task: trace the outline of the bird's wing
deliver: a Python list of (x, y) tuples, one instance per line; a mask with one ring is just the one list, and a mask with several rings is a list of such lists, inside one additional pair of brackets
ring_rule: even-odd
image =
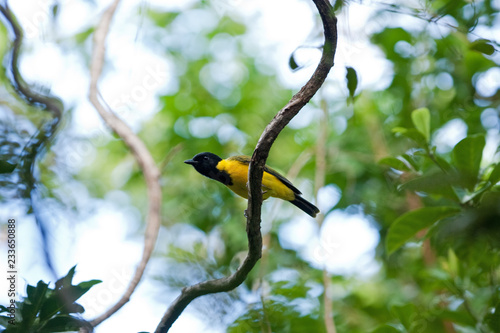
[[(264, 167), (264, 171), (274, 176), (278, 179), (295, 193), (297, 194), (301, 194), (300, 190), (299, 190), (287, 179), (275, 170), (270, 167), (266, 165)], [(251, 158), (252, 157), (244, 155), (241, 155), (237, 156), (233, 156), (228, 158), (227, 160), (232, 160), (240, 162), (249, 165)]]

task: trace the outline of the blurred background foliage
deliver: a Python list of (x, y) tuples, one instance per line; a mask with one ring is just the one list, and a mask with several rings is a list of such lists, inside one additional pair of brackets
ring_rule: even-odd
[[(383, 90), (357, 89), (356, 69), (347, 72), (346, 82), (331, 79), (302, 112), (280, 135), (270, 153), (268, 163), (285, 174), (295, 168), (295, 182), (307, 198), (313, 198), (318, 188), (314, 189), (320, 125), (326, 123), (326, 178), (321, 187), (333, 189), (339, 195), (338, 202), (328, 195), (324, 220), (336, 211), (364, 215), (381, 237), (372, 258), (377, 268), (366, 274), (327, 272), (329, 285), (324, 282), (322, 261), (309, 259), (299, 247), (287, 246), (280, 230), (300, 217), (301, 212), (287, 204), (265, 203), (263, 212), (264, 256), (242, 287), (226, 295), (207, 296), (191, 305), (210, 322), (217, 317), (222, 331), (235, 332), (324, 332), (324, 292), (332, 305), (337, 332), (500, 332), (500, 168), (498, 150), (500, 122), (499, 55), (497, 42), (483, 38), (481, 32), (499, 26), (499, 1), (473, 1), (442, 0), (421, 2), (418, 9), (410, 3), (390, 5), (374, 2), (373, 19), (387, 23), (369, 37), (372, 44), (381, 50), (388, 64), (389, 85)], [(203, 0), (182, 12), (164, 12), (148, 6), (136, 14), (141, 18), (144, 43), (172, 62), (175, 88), (159, 96), (159, 109), (136, 128), (162, 169), (163, 203), (163, 228), (157, 247), (153, 276), (159, 289), (175, 291), (185, 285), (230, 274), (237, 267), (247, 248), (243, 211), (247, 204), (217, 183), (203, 178), (181, 162), (200, 152), (209, 151), (220, 155), (251, 154), (265, 126), (294, 93), (277, 76), (277, 69), (263, 63), (256, 50), (249, 52), (247, 23), (229, 15), (221, 16), (214, 25), (200, 23), (218, 8)], [(64, 126), (38, 165), (41, 194), (52, 209), (77, 220), (93, 215), (94, 200), (111, 200), (120, 208), (124, 199), (115, 193), (126, 193), (126, 209), (143, 221), (147, 205), (143, 178), (130, 153), (116, 136), (107, 133), (93, 148), (90, 160), (73, 169), (61, 164), (63, 140), (77, 140), (68, 133), (73, 112), (68, 109)], [(8, 74), (4, 69), (1, 74), (1, 160), (15, 166), (29, 137), (46, 119), (46, 114), (25, 105), (8, 84)], [(5, 203), (24, 198), (18, 175), (7, 166), (2, 170), (0, 199)], [(59, 44), (77, 48), (87, 64), (93, 27), (89, 27)], [(404, 29), (391, 21), (397, 15), (420, 18), (426, 24)], [(0, 51), (3, 59), (9, 50), (6, 27), (0, 25)], [(351, 1), (335, 1), (338, 14), (348, 9)], [(315, 34), (321, 33), (321, 24), (316, 18)], [(300, 70), (294, 60), (289, 62), (293, 70)], [(140, 234), (143, 226), (138, 223), (136, 232)], [(333, 88), (342, 92), (329, 95)], [(193, 27), (180, 29), (191, 22)], [(337, 66), (332, 71), (345, 71)]]

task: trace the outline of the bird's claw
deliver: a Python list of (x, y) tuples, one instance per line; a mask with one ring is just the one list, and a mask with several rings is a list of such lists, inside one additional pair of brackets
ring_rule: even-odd
[[(249, 188), (249, 182), (247, 182), (246, 185), (247, 191)], [(262, 190), (262, 194), (264, 194), (268, 192), (267, 190)]]

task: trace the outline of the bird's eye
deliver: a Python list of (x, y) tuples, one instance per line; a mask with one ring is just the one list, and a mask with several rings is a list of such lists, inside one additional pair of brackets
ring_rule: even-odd
[(208, 156), (203, 156), (204, 161), (205, 160), (208, 160)]

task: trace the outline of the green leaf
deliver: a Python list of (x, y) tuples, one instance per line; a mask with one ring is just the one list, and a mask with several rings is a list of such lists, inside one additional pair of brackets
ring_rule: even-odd
[(71, 284), (75, 274), (76, 266), (74, 266), (68, 271), (67, 275), (55, 282), (56, 288), (47, 299), (40, 311), (40, 320), (47, 320), (58, 313), (62, 313), (66, 314), (73, 313), (83, 313), (84, 311), (83, 307), (79, 304), (73, 303), (84, 294), (93, 286), (101, 282), (100, 280), (93, 280), (82, 282), (75, 286)]
[(500, 163), (496, 164), (491, 173), (488, 180), (492, 185), (494, 185), (500, 181)]
[(72, 280), (74, 276), (76, 269), (76, 265), (72, 267), (65, 276), (56, 281), (55, 285), (56, 289), (59, 289), (67, 286), (71, 286), (72, 284)]
[(27, 294), (29, 302), (33, 305), (37, 307), (43, 302), (45, 296), (48, 289), (48, 284), (47, 284), (41, 280), (37, 283), (37, 286), (35, 287), (28, 285), (27, 290)]
[(294, 54), (293, 52), (290, 56), (289, 61), (289, 66), (292, 71), (294, 71), (298, 69), (299, 69), (300, 66), (299, 66), (295, 60)]
[(392, 326), (388, 325), (384, 325), (380, 326), (371, 333), (401, 333), (401, 331)]
[(88, 280), (90, 281), (85, 281), (78, 284), (77, 286), (83, 290), (87, 291), (92, 287), (97, 284), (102, 283), (102, 280)]
[(31, 327), (35, 321), (38, 314), (46, 305), (46, 295), (51, 292), (47, 284), (40, 279), (36, 287), (29, 285), (27, 287), (27, 297), (20, 308), (21, 316), (23, 320), (23, 324), (27, 327)]
[(80, 313), (80, 314), (85, 312), (85, 310), (83, 306), (77, 303), (74, 303), (66, 307), (68, 313)]
[(273, 295), (281, 295), (291, 299), (304, 298), (306, 297), (309, 290), (309, 288), (300, 283), (294, 283), (290, 281), (280, 281), (272, 284), (272, 291)]
[(402, 135), (411, 139), (417, 143), (420, 147), (427, 149), (427, 142), (425, 136), (419, 131), (415, 129), (409, 129), (401, 127), (397, 127), (392, 130), (394, 133)]
[(57, 298), (64, 300), (64, 308), (59, 310), (63, 313), (68, 313), (79, 312), (81, 311), (81, 307), (73, 303), (82, 296), (94, 285), (101, 282), (97, 280), (90, 281), (81, 283), (82, 286), (79, 285), (75, 286), (69, 286), (59, 290), (57, 290), (55, 294)]
[(23, 321), (23, 324), (27, 326), (25, 327), (30, 327), (35, 320), (36, 319), (37, 311), (38, 313), (37, 308), (33, 305), (26, 302), (26, 299), (19, 310), (20, 313)]
[(419, 171), (420, 169), (420, 164), (418, 160), (419, 157), (414, 154), (409, 154), (405, 153), (401, 155), (401, 159), (402, 158), (406, 161), (412, 166), (414, 170)]
[(179, 16), (180, 12), (169, 11), (167, 12), (160, 12), (153, 10), (147, 10), (147, 14), (151, 21), (158, 26), (163, 28), (168, 26), (169, 25)]
[(56, 4), (52, 5), (52, 16), (53, 18), (57, 18), (58, 14), (59, 14), (59, 10), (60, 8), (58, 3), (54, 3)]
[(450, 273), (452, 277), (454, 277), (458, 276), (459, 272), (459, 260), (455, 252), (452, 248), (449, 248), (448, 251), (448, 265), (449, 273)]
[(425, 108), (420, 108), (415, 110), (411, 113), (411, 115), (412, 121), (415, 127), (424, 137), (427, 143), (430, 141), (430, 114), (429, 109)]
[(65, 315), (61, 315), (53, 318), (47, 321), (47, 323), (37, 332), (41, 333), (64, 332), (73, 331), (77, 331), (84, 325), (84, 321), (78, 319), (74, 317)]
[(408, 190), (418, 192), (424, 192), (430, 194), (434, 194), (442, 196), (450, 199), (457, 202), (461, 202), (454, 190), (452, 186), (456, 183), (456, 179), (443, 173), (444, 172), (438, 172), (430, 173), (420, 177), (412, 179), (398, 187), (399, 190)]
[(454, 311), (441, 309), (438, 313), (438, 317), (442, 319), (447, 320), (460, 325), (465, 326), (475, 327), (477, 323), (475, 319), (468, 313), (464, 311)]
[(350, 98), (354, 98), (355, 93), (358, 83), (357, 73), (356, 72), (354, 68), (350, 67), (346, 67), (347, 72), (346, 77), (347, 82), (347, 86), (349, 93)]
[(391, 254), (399, 248), (419, 231), (432, 225), (441, 219), (458, 214), (461, 210), (455, 207), (446, 207), (426, 207), (408, 212), (397, 218), (389, 228), (386, 240), (386, 250), (390, 256)]
[(386, 157), (379, 160), (378, 163), (382, 165), (386, 165), (397, 170), (408, 171), (410, 170), (406, 164), (400, 160), (394, 157)]
[[(452, 167), (450, 165), (446, 160), (441, 157), (437, 155), (436, 156), (434, 151), (433, 153), (434, 155), (434, 159), (437, 165), (443, 170), (447, 172), (451, 172), (452, 171)], [(434, 146), (433, 148), (435, 148)]]
[[(7, 316), (0, 316), (0, 325), (4, 326), (5, 327), (9, 326), (8, 321), (12, 319), (13, 318), (11, 318)], [(2, 333), (6, 332), (4, 331), (2, 331)]]
[(333, 11), (336, 13), (346, 5), (344, 2), (344, 0), (338, 0), (334, 1), (333, 7)]
[(400, 321), (404, 327), (408, 330), (410, 330), (412, 322), (415, 318), (417, 311), (417, 307), (413, 304), (410, 303), (408, 304), (397, 306), (398, 305), (391, 307), (391, 311)]
[(8, 325), (7, 328), (1, 333), (26, 333), (26, 329), (25, 331), (24, 328), (18, 325)]
[(484, 322), (491, 328), (493, 332), (497, 332), (499, 327), (500, 327), (500, 301), (496, 306), (493, 312), (486, 314), (484, 318)]
[(12, 164), (3, 160), (0, 160), (0, 174), (12, 173), (16, 167), (17, 166), (16, 164)]
[(74, 37), (75, 42), (78, 44), (82, 44), (93, 34), (95, 29), (94, 26), (92, 26), (88, 28), (81, 32), (76, 34)]
[(60, 309), (64, 307), (64, 304), (65, 300), (61, 297), (58, 296), (60, 295), (52, 294), (46, 301), (44, 305), (40, 310), (39, 317), (40, 321), (44, 322), (44, 321), (48, 320), (57, 313)]
[(484, 135), (473, 135), (465, 138), (458, 143), (453, 149), (453, 158), (455, 166), (459, 172), (463, 184), (469, 191), (473, 191), (478, 179), (478, 175), (483, 151), (485, 144), (485, 139)]
[(487, 55), (492, 55), (495, 51), (495, 49), (490, 40), (484, 39), (478, 39), (470, 44), (469, 48), (472, 50), (480, 52)]

